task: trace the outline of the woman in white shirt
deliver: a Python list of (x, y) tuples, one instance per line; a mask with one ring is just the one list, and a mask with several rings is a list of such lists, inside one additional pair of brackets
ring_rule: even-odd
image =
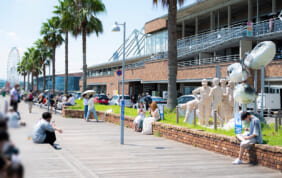
[(89, 115), (91, 114), (91, 110), (92, 111), (97, 122), (98, 122), (98, 118), (96, 112), (94, 104), (94, 100), (93, 95), (90, 95), (88, 102), (88, 110), (86, 118), (87, 123), (88, 121)]
[(83, 94), (83, 98), (84, 112), (84, 119), (86, 119), (88, 110), (88, 99), (86, 93), (84, 96)]
[(152, 122), (156, 122), (156, 121), (160, 120), (159, 110), (157, 105), (156, 102), (152, 102), (150, 108), (151, 108), (150, 113), (151, 117), (145, 118), (143, 122), (143, 125), (142, 134), (148, 135), (152, 134)]
[(133, 129), (135, 129), (135, 131), (139, 131), (140, 133), (140, 131), (142, 128), (142, 126), (140, 130), (140, 126), (139, 128), (140, 125), (140, 122), (145, 118), (146, 112), (145, 107), (144, 109), (143, 105), (144, 107), (143, 102), (139, 102), (137, 111), (138, 113), (138, 115), (135, 119), (133, 123)]

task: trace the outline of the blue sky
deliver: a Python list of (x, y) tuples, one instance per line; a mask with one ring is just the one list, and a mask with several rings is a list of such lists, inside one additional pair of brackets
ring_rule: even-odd
[[(19, 49), (21, 56), (26, 49), (26, 48), (31, 47), (36, 40), (40, 37), (40, 30), (42, 23), (52, 16), (53, 7), (58, 4), (58, 0), (1, 0), (0, 5), (0, 63), (0, 78), (6, 78), (6, 65), (10, 49), (15, 46)], [(127, 24), (127, 36), (135, 29), (141, 29), (145, 23), (145, 22), (163, 15), (167, 13), (167, 9), (165, 9), (160, 5), (156, 7), (152, 5), (152, 0), (103, 0), (107, 10), (106, 13), (100, 14), (98, 17), (103, 21), (104, 32), (97, 38), (95, 34), (88, 36), (87, 41), (87, 62), (88, 66), (97, 64), (102, 62), (106, 62), (107, 60), (122, 42), (122, 33), (114, 33), (110, 31), (115, 21), (117, 21), (121, 23), (125, 21)], [(82, 46), (81, 35), (77, 38), (71, 37), (69, 41), (69, 68), (70, 72), (80, 71), (82, 64)], [(64, 44), (56, 50), (56, 73), (64, 73)], [(196, 1), (194, 0), (186, 0), (185, 5)]]

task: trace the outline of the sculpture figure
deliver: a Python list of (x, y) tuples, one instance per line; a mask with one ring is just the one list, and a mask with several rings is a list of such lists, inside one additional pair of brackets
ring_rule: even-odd
[(227, 123), (231, 117), (229, 118), (227, 117), (231, 114), (227, 113), (230, 111), (230, 107), (228, 97), (227, 89), (226, 85), (226, 81), (225, 79), (221, 79), (220, 82), (220, 84), (223, 96), (222, 94), (222, 104), (220, 106), (219, 114), (222, 118), (223, 119), (222, 122), (225, 121)]
[[(231, 81), (228, 82), (227, 92), (229, 104), (231, 108), (232, 113), (234, 109), (234, 100), (233, 93), (235, 85), (235, 83)], [(232, 115), (231, 116), (232, 118)]]
[(184, 122), (185, 123), (187, 122), (190, 114), (193, 110), (197, 110), (199, 105), (199, 100), (197, 99), (190, 101), (184, 104), (182, 104), (181, 103), (180, 108), (184, 110), (185, 108), (186, 112)]
[[(200, 124), (203, 125), (203, 124), (208, 125), (208, 121), (210, 116), (211, 108), (211, 98), (209, 96), (210, 91), (210, 87), (208, 87), (208, 83), (206, 79), (203, 79), (202, 82), (202, 87), (200, 87), (196, 89), (193, 91), (193, 95), (199, 100), (199, 116)], [(199, 94), (200, 94), (200, 98), (196, 95)]]
[(213, 87), (212, 87), (209, 95), (212, 99), (212, 110), (213, 112), (217, 112), (217, 116), (218, 116), (220, 120), (222, 120), (219, 112), (218, 112), (220, 109), (220, 107), (222, 103), (223, 93), (221, 87), (219, 85), (219, 80), (218, 78), (214, 78), (213, 81)]

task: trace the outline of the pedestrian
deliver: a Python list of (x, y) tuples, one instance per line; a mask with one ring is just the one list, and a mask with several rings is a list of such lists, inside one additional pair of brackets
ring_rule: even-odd
[(48, 143), (54, 147), (56, 150), (57, 148), (57, 146), (53, 143), (57, 140), (56, 139), (55, 131), (58, 131), (60, 133), (64, 132), (63, 131), (55, 126), (54, 122), (50, 124), (52, 118), (52, 114), (49, 112), (44, 112), (42, 115), (42, 117), (35, 125), (33, 129), (32, 135), (32, 139), (34, 143)]
[(91, 114), (91, 110), (93, 112), (95, 119), (96, 117), (96, 122), (98, 122), (98, 118), (96, 112), (94, 103), (94, 99), (93, 95), (90, 95), (88, 102), (88, 112), (87, 113), (86, 120), (88, 123), (89, 115)]
[(33, 94), (31, 89), (28, 94), (27, 101), (28, 103), (29, 113), (32, 113), (33, 97)]
[(19, 94), (18, 93), (19, 84), (15, 84), (14, 88), (10, 91), (10, 105), (15, 109), (13, 110), (17, 112), (18, 110)]
[(232, 163), (235, 164), (242, 164), (242, 159), (244, 151), (244, 149), (248, 149), (249, 150), (252, 145), (257, 143), (258, 144), (262, 144), (263, 142), (261, 128), (261, 124), (259, 119), (253, 115), (252, 115), (248, 112), (242, 112), (241, 116), (241, 120), (244, 121), (250, 122), (250, 126), (249, 133), (243, 134), (244, 135), (239, 135), (235, 136), (240, 140), (240, 148), (239, 157)]
[(87, 94), (84, 94), (83, 97), (84, 113), (84, 119), (86, 119), (88, 110), (88, 101)]

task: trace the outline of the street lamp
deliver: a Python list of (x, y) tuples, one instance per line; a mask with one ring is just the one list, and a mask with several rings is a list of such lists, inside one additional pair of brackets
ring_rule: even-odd
[(123, 25), (124, 32), (123, 39), (123, 54), (122, 71), (122, 92), (121, 109), (121, 115), (120, 119), (121, 131), (120, 140), (120, 144), (124, 144), (124, 110), (125, 106), (124, 99), (124, 83), (125, 67), (125, 43), (126, 29), (126, 25), (125, 21), (123, 24), (118, 24), (116, 21), (115, 23), (112, 30), (114, 32), (119, 32), (120, 30), (120, 25)]
[[(48, 97), (47, 108), (48, 113), (49, 112), (50, 102), (50, 88), (47, 82), (48, 93)], [(52, 61), (50, 59), (48, 60), (49, 59), (45, 60), (45, 64), (48, 64), (49, 62), (49, 79), (50, 77), (50, 73), (51, 63)]]

